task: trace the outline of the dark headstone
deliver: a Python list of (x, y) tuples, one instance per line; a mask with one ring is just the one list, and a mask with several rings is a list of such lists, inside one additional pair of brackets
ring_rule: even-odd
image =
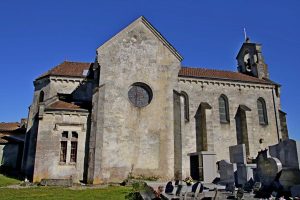
[(295, 185), (293, 186), (292, 186), (290, 190), (291, 192), (291, 194), (293, 198), (297, 197), (300, 198), (300, 185)]
[(259, 180), (262, 184), (263, 186), (268, 187), (274, 182), (276, 177), (278, 177), (278, 173), (282, 170), (282, 165), (280, 161), (276, 158), (270, 157), (268, 157), (267, 150), (266, 150), (259, 152), (257, 159), (257, 174), (259, 178)]
[(218, 162), (219, 168), (220, 177), (220, 181), (219, 184), (224, 184), (222, 185), (231, 184), (235, 182), (234, 172), (236, 171), (236, 165), (228, 162), (226, 160), (222, 160)]
[(246, 164), (246, 155), (245, 144), (240, 144), (238, 145), (231, 146), (229, 147), (230, 161), (231, 163), (244, 164)]

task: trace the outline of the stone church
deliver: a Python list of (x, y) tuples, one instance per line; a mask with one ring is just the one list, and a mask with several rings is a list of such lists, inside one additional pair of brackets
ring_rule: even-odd
[(245, 144), (248, 159), (257, 156), (257, 151), (288, 137), (285, 114), (280, 107), (280, 85), (270, 80), (268, 67), (263, 58), (261, 44), (253, 43), (247, 39), (242, 45), (237, 55), (237, 72), (181, 66), (182, 57), (176, 50), (144, 17), (140, 17), (99, 47), (96, 52), (96, 60), (91, 63), (72, 62), (66, 61), (43, 74), (34, 81), (34, 94), (28, 117), (28, 123), (22, 165), (23, 172), (35, 182), (45, 179), (65, 179), (72, 178), (74, 182), (84, 181), (93, 184), (122, 181), (130, 174), (148, 177), (155, 176), (165, 180), (175, 178), (184, 178), (191, 175), (194, 179), (205, 180), (204, 174), (211, 173), (214, 177), (217, 173), (216, 162), (222, 159), (229, 159), (229, 145)]

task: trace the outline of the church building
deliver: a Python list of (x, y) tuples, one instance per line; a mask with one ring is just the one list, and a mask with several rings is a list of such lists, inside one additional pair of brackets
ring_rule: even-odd
[(288, 138), (288, 134), (285, 115), (280, 106), (280, 85), (270, 80), (268, 67), (263, 57), (261, 44), (254, 43), (247, 39), (242, 45), (237, 56), (237, 72), (182, 66), (181, 62), (183, 58), (176, 50), (144, 17), (140, 17), (99, 47), (96, 52), (95, 62), (87, 63), (65, 61), (34, 80), (33, 102), (30, 106), (22, 164), (22, 170), (34, 183), (46, 179), (67, 179), (72, 178), (74, 182), (82, 181), (94, 184), (122, 181), (130, 175), (142, 175), (146, 177), (156, 177), (166, 180), (191, 176), (197, 180), (212, 181), (205, 174), (217, 175), (216, 161), (229, 158), (229, 146), (244, 143), (248, 159), (255, 158), (259, 150)]

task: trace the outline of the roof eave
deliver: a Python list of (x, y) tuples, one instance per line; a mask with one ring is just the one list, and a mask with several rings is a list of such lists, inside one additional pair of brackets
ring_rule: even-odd
[(77, 108), (79, 109), (69, 108), (47, 108), (46, 107), (45, 112), (48, 111), (66, 111), (77, 112), (81, 112), (88, 113), (90, 112), (86, 109), (85, 109)]
[(183, 58), (171, 43), (169, 42), (168, 41), (153, 25), (143, 16), (140, 17), (142, 21), (152, 32), (158, 39), (162, 41), (167, 48), (172, 52), (179, 61), (182, 61), (183, 59)]
[(200, 79), (215, 80), (230, 81), (236, 82), (249, 83), (261, 84), (268, 85), (276, 85), (273, 83), (266, 83), (268, 82), (264, 83), (260, 82), (250, 81), (237, 80), (233, 79), (220, 78), (214, 77), (216, 78), (210, 77), (206, 77), (194, 76), (178, 75), (178, 77), (182, 77), (191, 78)]

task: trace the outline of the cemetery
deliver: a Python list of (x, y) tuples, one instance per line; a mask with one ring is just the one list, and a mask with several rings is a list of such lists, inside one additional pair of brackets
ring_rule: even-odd
[(244, 144), (229, 147), (230, 161), (222, 160), (217, 162), (218, 170), (218, 177), (212, 183), (194, 180), (189, 177), (183, 180), (178, 180), (170, 181), (166, 184), (165, 182), (145, 182), (144, 189), (139, 191), (139, 198), (144, 199), (170, 199), (174, 200), (187, 199), (185, 200), (194, 199), (299, 199), (300, 195), (300, 172), (299, 163), (300, 149), (299, 142), (291, 139), (287, 139), (265, 149), (259, 151), (257, 157), (253, 159), (247, 158)]

